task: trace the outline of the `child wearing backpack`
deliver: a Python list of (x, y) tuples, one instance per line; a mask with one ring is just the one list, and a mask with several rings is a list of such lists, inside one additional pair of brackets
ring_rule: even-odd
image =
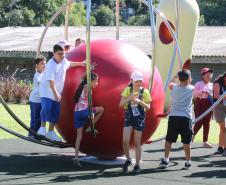
[(142, 86), (142, 84), (144, 80), (143, 75), (142, 73), (138, 71), (134, 71), (131, 75), (131, 81), (128, 87), (125, 88), (121, 95), (122, 96), (120, 101), (119, 106), (120, 107), (125, 109), (124, 128), (123, 131), (123, 148), (127, 159), (124, 165), (123, 166), (123, 172), (128, 172), (129, 168), (132, 164), (131, 158), (129, 152), (129, 144), (132, 131), (134, 131), (135, 154), (136, 156), (136, 163), (133, 170), (133, 173), (139, 173), (141, 172), (140, 163), (142, 148), (141, 150), (141, 141), (142, 131), (143, 131), (145, 127), (145, 123), (146, 111), (150, 109), (150, 103), (151, 99), (149, 91)]

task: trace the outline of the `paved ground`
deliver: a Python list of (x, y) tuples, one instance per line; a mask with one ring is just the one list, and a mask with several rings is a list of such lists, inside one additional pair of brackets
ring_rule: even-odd
[(103, 185), (114, 184), (121, 185), (127, 184), (131, 185), (135, 184), (170, 185), (176, 185), (209, 184), (226, 185), (226, 159), (221, 156), (216, 156), (212, 155), (217, 148), (209, 149), (200, 148), (198, 144), (194, 144), (192, 154), (193, 152), (193, 167), (189, 170), (183, 170), (184, 161), (183, 154), (181, 150), (181, 144), (176, 144), (172, 154), (170, 166), (167, 170), (162, 170), (157, 168), (159, 163), (159, 158), (163, 156), (163, 142), (153, 144), (144, 146), (142, 169), (143, 168), (142, 174), (135, 176), (128, 174), (122, 174), (120, 166), (103, 166), (86, 163), (82, 163), (83, 167), (79, 170), (74, 168), (71, 159), (73, 155), (73, 149), (55, 149), (28, 143), (20, 140), (0, 140), (0, 184), (3, 185), (9, 184), (18, 185), (28, 185), (33, 184), (38, 185), (45, 184), (74, 184), (79, 185), (83, 184), (88, 185)]

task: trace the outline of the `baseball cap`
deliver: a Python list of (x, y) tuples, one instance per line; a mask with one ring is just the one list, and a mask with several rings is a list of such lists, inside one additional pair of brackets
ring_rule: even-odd
[(203, 75), (208, 72), (214, 73), (212, 72), (214, 71), (208, 68), (203, 68), (201, 71), (201, 75)]
[(139, 81), (139, 80), (143, 81), (144, 79), (143, 78), (143, 74), (141, 72), (137, 71), (133, 71), (131, 75), (131, 79), (134, 81)]
[(58, 44), (64, 47), (66, 46), (70, 46), (70, 43), (66, 40), (61, 40), (56, 44)]

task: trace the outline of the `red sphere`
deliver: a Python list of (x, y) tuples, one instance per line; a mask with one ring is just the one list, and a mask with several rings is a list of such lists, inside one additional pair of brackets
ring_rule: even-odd
[[(171, 43), (173, 40), (173, 39), (172, 35), (170, 31), (166, 25), (165, 22), (163, 22), (160, 24), (159, 31), (159, 39), (160, 39), (162, 43), (166, 45)], [(175, 31), (175, 28), (173, 24), (168, 20), (168, 22), (174, 31)]]
[[(122, 139), (124, 120), (124, 110), (119, 108), (119, 102), (121, 97), (121, 93), (128, 84), (130, 80), (130, 75), (132, 71), (137, 70), (141, 71), (144, 75), (144, 87), (148, 87), (151, 62), (150, 58), (140, 50), (123, 42), (114, 40), (96, 40), (91, 42), (91, 57), (92, 63), (96, 63), (98, 67), (93, 71), (99, 75), (99, 84), (97, 88), (93, 90), (93, 102), (94, 106), (104, 106), (104, 113), (96, 127), (100, 134), (99, 133), (95, 139), (91, 134), (84, 132), (81, 144), (80, 151), (88, 155), (90, 155), (105, 159), (112, 159), (117, 157), (123, 155)], [(61, 111), (58, 130), (66, 141), (74, 145), (76, 138), (76, 131), (73, 126), (74, 118), (73, 119), (74, 107), (73, 96), (81, 80), (81, 78), (85, 73), (85, 68), (72, 68), (67, 71), (64, 89), (62, 94)], [(151, 110), (147, 112), (146, 126), (142, 136), (142, 145), (150, 138), (157, 128), (160, 120), (156, 115), (162, 113), (164, 104), (164, 94), (160, 75), (157, 69), (155, 69), (153, 88), (151, 93), (152, 99), (151, 106)], [(86, 56), (85, 44), (83, 44), (71, 51), (67, 57), (70, 61), (79, 62), (85, 60)], [(131, 137), (131, 149), (134, 145)]]

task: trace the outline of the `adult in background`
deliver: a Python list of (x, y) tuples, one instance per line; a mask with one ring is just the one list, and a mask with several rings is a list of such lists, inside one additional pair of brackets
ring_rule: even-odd
[[(226, 116), (226, 96), (225, 96), (222, 102), (219, 103), (215, 108), (213, 112), (216, 120), (219, 124), (220, 128), (219, 139), (219, 146), (217, 151), (216, 154), (223, 154), (223, 156), (226, 156), (226, 120), (225, 122)], [(213, 88), (213, 95), (214, 101), (217, 101), (220, 96), (226, 91), (226, 72), (224, 72), (223, 75), (220, 76), (215, 80)]]
[[(211, 69), (207, 68), (203, 68), (201, 71), (201, 81), (199, 81), (195, 84), (194, 97), (195, 102), (194, 103), (194, 110), (195, 116), (196, 118), (200, 116), (202, 114), (208, 109), (212, 106), (213, 100), (213, 83), (211, 83), (213, 72)], [(203, 147), (207, 147), (209, 148), (213, 147), (208, 143), (208, 139), (210, 123), (212, 112), (211, 112), (201, 120), (194, 125), (194, 134), (195, 136), (203, 125)]]
[(86, 41), (81, 38), (77, 38), (75, 41), (75, 47), (77, 47), (82, 44), (85, 43), (85, 42)]

